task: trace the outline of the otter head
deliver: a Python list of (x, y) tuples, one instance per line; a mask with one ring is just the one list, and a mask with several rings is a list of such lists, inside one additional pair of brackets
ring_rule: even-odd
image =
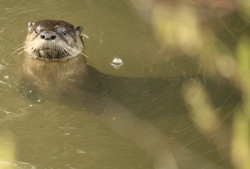
[(82, 26), (74, 26), (71, 24), (64, 21), (46, 20), (43, 20), (35, 22), (28, 22), (28, 34), (26, 39), (25, 50), (31, 58), (39, 59), (54, 60), (59, 60), (64, 61), (68, 59), (76, 56), (83, 51), (83, 42), (80, 34), (82, 30)]

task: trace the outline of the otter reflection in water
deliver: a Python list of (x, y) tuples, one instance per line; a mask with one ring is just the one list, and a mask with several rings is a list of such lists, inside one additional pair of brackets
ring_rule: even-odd
[[(25, 56), (23, 68), (22, 92), (32, 101), (36, 100), (39, 96), (53, 101), (59, 102), (75, 109), (84, 109), (89, 112), (101, 115), (107, 125), (118, 134), (133, 141), (139, 147), (154, 158), (155, 168), (159, 169), (165, 168), (170, 169), (176, 169), (180, 166), (187, 169), (189, 164), (195, 163), (201, 167), (206, 166), (207, 169), (217, 167), (200, 157), (194, 156), (189, 150), (182, 148), (177, 142), (175, 146), (171, 146), (171, 152), (166, 143), (167, 137), (156, 128), (143, 120), (138, 119), (135, 115), (138, 112), (150, 112), (154, 113), (163, 112), (170, 112), (174, 109), (176, 113), (185, 110), (180, 94), (174, 94), (179, 92), (182, 81), (177, 78), (174, 80), (164, 79), (161, 88), (157, 82), (152, 83), (152, 79), (132, 79), (132, 85), (126, 85), (131, 83), (129, 79), (125, 79), (121, 82), (119, 78), (114, 78), (103, 74), (87, 64), (84, 55), (84, 44), (81, 35), (82, 27), (73, 25), (64, 21), (44, 20), (33, 23), (28, 23), (28, 33), (25, 44)], [(195, 158), (190, 157), (187, 161), (183, 160), (181, 164), (177, 164), (175, 159), (183, 158), (183, 155), (196, 157)], [(140, 99), (132, 100), (133, 96), (138, 94), (143, 98), (149, 98), (142, 101)], [(131, 103), (137, 104), (137, 108), (131, 108)], [(180, 102), (180, 106), (176, 107), (173, 103)], [(160, 98), (165, 95), (166, 100)], [(120, 91), (121, 87), (125, 90)], [(34, 91), (31, 95), (30, 90)], [(155, 103), (156, 106), (150, 106)], [(153, 86), (157, 83), (157, 87)]]

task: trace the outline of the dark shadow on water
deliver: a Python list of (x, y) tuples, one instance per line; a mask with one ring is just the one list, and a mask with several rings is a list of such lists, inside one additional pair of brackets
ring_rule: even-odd
[[(233, 86), (221, 80), (217, 81), (212, 80), (203, 76), (197, 77), (150, 78), (128, 78), (112, 76), (100, 74), (103, 81), (100, 86), (94, 88), (90, 86), (81, 90), (77, 93), (71, 92), (61, 94), (58, 100), (51, 96), (51, 93), (47, 93), (45, 98), (35, 94), (35, 89), (31, 89), (26, 85), (22, 85), (22, 93), (28, 94), (29, 99), (36, 103), (37, 99), (40, 99), (51, 102), (51, 101), (68, 107), (72, 110), (79, 111), (86, 111), (91, 114), (96, 115), (102, 119), (101, 123), (110, 128), (117, 134), (124, 138), (129, 140), (146, 152), (154, 159), (153, 161), (161, 166), (162, 164), (161, 158), (167, 158), (166, 162), (176, 162), (181, 169), (188, 169), (193, 167), (197, 168), (201, 167), (216, 168), (220, 166), (231, 168), (227, 161), (222, 160), (215, 162), (221, 158), (219, 153), (218, 147), (207, 138), (202, 135), (190, 119), (188, 109), (183, 97), (182, 91), (185, 86), (187, 81), (197, 80), (201, 82), (201, 87), (206, 90), (212, 102), (213, 107), (221, 109), (224, 107), (224, 112), (219, 116), (223, 117), (228, 116), (222, 123), (226, 121), (230, 124), (230, 111), (241, 102), (241, 95)], [(228, 142), (225, 142), (225, 146), (228, 148)], [(174, 164), (168, 165), (173, 168)], [(32, 94), (28, 92), (33, 90)], [(163, 156), (158, 158), (159, 154)], [(153, 122), (156, 118), (156, 123)]]

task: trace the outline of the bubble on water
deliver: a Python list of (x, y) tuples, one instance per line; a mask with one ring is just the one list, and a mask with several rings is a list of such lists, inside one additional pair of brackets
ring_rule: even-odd
[(4, 76), (5, 79), (9, 79), (9, 76), (7, 75)]
[(122, 67), (123, 63), (122, 59), (120, 58), (114, 58), (110, 64), (112, 65), (110, 66), (112, 66), (116, 69), (120, 69)]

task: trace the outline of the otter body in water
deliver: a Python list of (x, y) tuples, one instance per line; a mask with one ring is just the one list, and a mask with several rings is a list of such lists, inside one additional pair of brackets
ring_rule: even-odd
[[(84, 52), (84, 44), (81, 36), (82, 26), (74, 26), (66, 21), (44, 20), (28, 23), (28, 33), (25, 44), (25, 58), (23, 66), (23, 82), (29, 89), (25, 92), (29, 94), (31, 90), (46, 98), (53, 99), (53, 101), (60, 100), (72, 107), (77, 107), (76, 104), (80, 107), (84, 107), (88, 106), (97, 107), (103, 102), (107, 95), (129, 108), (135, 113), (146, 114), (145, 112), (152, 112), (152, 114), (160, 114), (168, 112), (181, 112), (186, 111), (180, 91), (182, 85), (186, 77), (177, 77), (166, 79), (159, 79), (153, 78), (149, 79), (143, 78), (136, 79), (122, 78), (105, 75), (95, 69), (86, 63)], [(97, 105), (92, 102), (99, 102)], [(177, 108), (176, 103), (180, 103)]]
[(72, 96), (83, 95), (86, 89), (101, 90), (103, 89), (104, 85), (103, 75), (99, 72), (87, 64), (83, 53), (84, 45), (82, 38), (80, 34), (82, 30), (82, 26), (74, 26), (71, 24), (64, 21), (44, 20), (28, 23), (28, 33), (25, 44), (25, 58), (23, 66), (23, 80), (34, 90), (43, 96), (47, 94), (55, 94), (53, 97), (64, 95)]
[[(26, 94), (31, 101), (35, 101), (40, 96), (48, 100), (59, 101), (73, 108), (91, 108), (91, 112), (100, 113), (108, 106), (115, 103), (106, 103), (109, 105), (103, 105), (104, 100), (114, 99), (126, 107), (131, 109), (133, 112), (144, 115), (146, 111), (155, 115), (176, 110), (176, 108), (173, 103), (181, 99), (178, 95), (172, 92), (179, 93), (179, 88), (182, 81), (181, 79), (176, 86), (176, 79), (174, 89), (171, 80), (165, 79), (165, 81), (155, 82), (156, 79), (132, 79), (115, 77), (103, 74), (87, 64), (86, 63), (84, 52), (84, 44), (81, 35), (82, 27), (73, 25), (64, 21), (44, 20), (33, 23), (28, 23), (28, 33), (25, 45), (25, 57), (23, 67), (23, 89), (22, 93)], [(154, 104), (161, 104), (158, 106), (151, 106)], [(158, 88), (161, 83), (162, 88)]]
[(85, 59), (83, 56), (79, 56), (83, 51), (83, 42), (80, 34), (83, 28), (79, 26), (75, 27), (67, 22), (61, 21), (43, 20), (32, 23), (28, 23), (28, 34), (26, 39), (25, 50), (25, 59), (23, 67), (24, 75), (28, 77), (38, 85), (43, 88), (52, 87), (57, 87), (62, 86), (61, 81), (71, 78), (75, 79), (88, 74), (88, 70), (86, 67)]

